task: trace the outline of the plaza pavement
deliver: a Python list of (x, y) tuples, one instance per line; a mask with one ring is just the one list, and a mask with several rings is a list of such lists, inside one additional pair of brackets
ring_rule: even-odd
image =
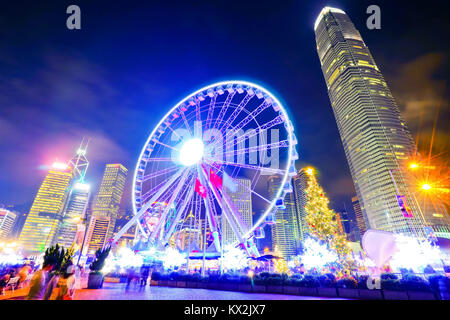
[(251, 293), (213, 290), (165, 287), (153, 286), (140, 287), (136, 285), (131, 284), (128, 290), (126, 290), (126, 284), (122, 283), (104, 283), (103, 289), (84, 289), (78, 290), (75, 294), (75, 300), (164, 300), (343, 300), (345, 299), (333, 298), (310, 297), (289, 295), (261, 293)]
[[(127, 291), (125, 283), (104, 283), (103, 288), (99, 289), (78, 289), (75, 294), (74, 300), (346, 300), (339, 298), (313, 297), (277, 294), (261, 293), (251, 293), (213, 290), (150, 286), (141, 287), (132, 283)], [(8, 290), (5, 295), (0, 296), (0, 300), (23, 300), (28, 293), (29, 287), (13, 291)]]

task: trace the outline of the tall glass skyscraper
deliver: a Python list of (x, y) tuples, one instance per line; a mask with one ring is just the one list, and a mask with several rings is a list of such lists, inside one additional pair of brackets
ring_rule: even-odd
[(298, 220), (298, 237), (301, 244), (309, 233), (309, 227), (306, 221), (307, 214), (305, 208), (307, 201), (305, 190), (307, 189), (308, 183), (308, 176), (305, 171), (305, 169), (299, 169), (297, 176), (293, 177), (293, 191), (295, 199), (297, 220)]
[[(285, 209), (278, 208), (275, 214), (276, 223), (272, 227), (272, 247), (274, 251), (276, 246), (281, 251), (283, 258), (288, 259), (298, 253), (300, 242), (299, 233), (294, 230), (299, 224), (297, 217), (294, 192), (291, 192), (285, 195), (284, 202)], [(268, 179), (268, 189), (270, 197), (273, 198), (280, 187), (281, 183), (281, 177), (277, 176), (270, 176)]]
[(0, 240), (8, 240), (12, 237), (12, 233), (15, 222), (18, 214), (9, 210), (1, 208), (0, 209)]
[(68, 249), (73, 244), (81, 245), (80, 238), (83, 239), (79, 234), (83, 229), (84, 225), (83, 222), (85, 218), (86, 212), (90, 196), (90, 185), (80, 182), (76, 182), (70, 192), (61, 222), (56, 236), (54, 242)]
[[(407, 187), (407, 180), (404, 169), (405, 162), (415, 154), (415, 145), (390, 91), (367, 46), (345, 12), (339, 9), (325, 7), (318, 16), (314, 27), (318, 54), (332, 107), (338, 127), (363, 214), (367, 217), (369, 228), (413, 234), (424, 235), (424, 224), (423, 217), (413, 195)], [(412, 210), (413, 218), (405, 218), (396, 199), (398, 194), (405, 195), (407, 206)]]
[[(241, 234), (244, 233), (251, 228), (253, 224), (252, 215), (252, 204), (251, 193), (247, 190), (251, 189), (251, 179), (239, 179), (239, 178), (235, 180), (239, 183), (236, 186), (236, 190), (232, 191), (225, 186), (222, 188), (229, 197), (232, 203), (238, 211), (247, 230), (240, 230)], [(234, 242), (238, 240), (235, 234), (226, 218), (222, 218), (222, 227), (223, 245), (225, 246)]]
[[(121, 164), (107, 164), (103, 176), (99, 191), (94, 200), (92, 211), (92, 215), (90, 224), (94, 224), (88, 227), (88, 236), (89, 249), (94, 245), (93, 239), (95, 238), (95, 246), (98, 246), (99, 241), (96, 235), (94, 225), (100, 221), (104, 224), (106, 220), (98, 219), (94, 219), (94, 217), (107, 217), (109, 222), (108, 229), (102, 236), (103, 241), (100, 241), (100, 245), (104, 246), (105, 242), (113, 237), (116, 220), (119, 213), (119, 208), (124, 190), (127, 173), (128, 170)], [(91, 229), (93, 233), (89, 233)]]
[(48, 172), (35, 198), (19, 238), (19, 242), (26, 251), (37, 253), (38, 252), (43, 252), (45, 248), (51, 245), (53, 241), (58, 228), (63, 211), (65, 203), (73, 176), (73, 171), (71, 167), (61, 163), (54, 163), (52, 167)]

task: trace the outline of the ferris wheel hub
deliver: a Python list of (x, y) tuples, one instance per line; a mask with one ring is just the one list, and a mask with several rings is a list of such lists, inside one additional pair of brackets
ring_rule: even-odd
[(198, 138), (194, 138), (185, 142), (181, 148), (180, 152), (179, 157), (180, 162), (185, 166), (191, 166), (197, 164), (202, 159), (204, 152), (204, 145), (202, 140)]

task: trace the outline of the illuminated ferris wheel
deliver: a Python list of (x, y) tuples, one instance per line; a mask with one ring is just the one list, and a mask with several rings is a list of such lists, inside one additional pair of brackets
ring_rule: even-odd
[[(284, 208), (283, 200), (287, 192), (292, 192), (290, 177), (296, 175), (295, 162), (298, 156), (295, 146), (297, 142), (292, 124), (285, 109), (273, 94), (260, 86), (245, 81), (226, 81), (207, 86), (189, 95), (173, 107), (154, 128), (140, 154), (134, 175), (132, 197), (135, 217), (112, 239), (115, 243), (131, 225), (138, 225), (140, 237), (159, 247), (170, 246), (183, 250), (201, 247), (204, 240), (219, 252), (223, 243), (225, 225), (232, 231), (233, 245), (241, 245), (249, 255), (258, 255), (252, 239), (264, 237), (263, 226), (274, 223), (274, 211)], [(239, 203), (240, 198), (246, 198), (260, 214), (249, 223)], [(276, 178), (277, 183), (268, 190), (267, 183), (269, 177)]]

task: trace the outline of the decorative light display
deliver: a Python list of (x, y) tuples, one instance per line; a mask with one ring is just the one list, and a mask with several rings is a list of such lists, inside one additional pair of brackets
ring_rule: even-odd
[(168, 247), (165, 251), (163, 256), (162, 257), (163, 267), (166, 269), (173, 269), (181, 266), (187, 262), (187, 258), (185, 254), (180, 253), (178, 250), (171, 247)]
[(118, 250), (116, 257), (111, 252), (105, 261), (105, 264), (102, 270), (103, 273), (107, 273), (112, 271), (118, 268), (139, 267), (143, 265), (143, 258), (140, 254), (136, 253), (128, 247), (123, 247)]
[(396, 241), (396, 245), (398, 249), (390, 261), (390, 265), (395, 271), (399, 271), (402, 268), (411, 269), (415, 272), (423, 272), (423, 269), (428, 265), (441, 265), (442, 263), (443, 254), (438, 246), (432, 244), (426, 240), (420, 240), (414, 237), (401, 234), (395, 234)]
[(249, 263), (247, 254), (243, 250), (232, 245), (228, 245), (224, 247), (223, 258), (219, 258), (222, 264), (222, 268), (226, 271), (228, 270), (232, 271), (236, 271), (241, 270), (248, 267)]
[(314, 269), (320, 270), (324, 267), (338, 261), (338, 256), (334, 251), (330, 251), (326, 243), (322, 243), (316, 239), (311, 238), (307, 238), (304, 242), (304, 254), (300, 256), (300, 259), (307, 271)]
[(23, 257), (20, 253), (16, 251), (17, 246), (17, 242), (0, 242), (0, 265), (11, 265), (18, 264), (23, 262)]
[(23, 256), (15, 252), (16, 251), (12, 248), (4, 248), (0, 254), (0, 265), (13, 265), (22, 263), (23, 259)]
[[(292, 274), (291, 270), (289, 269), (288, 264), (286, 260), (282, 258), (278, 258), (280, 259), (273, 259), (274, 271), (275, 273), (284, 274), (282, 273), (287, 274), (289, 275)], [(274, 255), (278, 257), (282, 256), (281, 255), (281, 252), (278, 247), (279, 246), (275, 246), (274, 251)]]
[(335, 252), (338, 258), (337, 277), (349, 277), (351, 273), (355, 268), (355, 264), (351, 257), (351, 250), (344, 235), (340, 234), (337, 223), (335, 219), (336, 213), (328, 207), (329, 200), (325, 195), (325, 193), (318, 183), (313, 170), (310, 168), (304, 171), (308, 174), (308, 186), (305, 192), (307, 197), (307, 202), (305, 208), (307, 214), (306, 218), (311, 234), (318, 239), (326, 242), (329, 249)]

